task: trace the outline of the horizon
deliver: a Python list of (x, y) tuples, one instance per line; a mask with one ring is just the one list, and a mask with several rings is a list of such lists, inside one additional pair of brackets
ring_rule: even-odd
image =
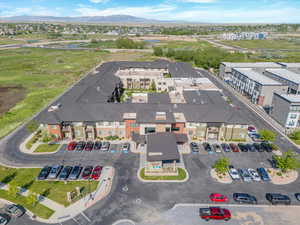
[(27, 16), (78, 17), (113, 16), (118, 16), (123, 15), (136, 17), (150, 20), (165, 21), (175, 21), (193, 23), (244, 24), (293, 24), (300, 23), (300, 2), (296, 0), (262, 0), (258, 1), (246, 0), (242, 1), (222, 0), (177, 0), (173, 1), (165, 0), (146, 0), (142, 2), (135, 0), (130, 1), (110, 0), (69, 0), (68, 2), (56, 0), (49, 1), (45, 0), (25, 0), (21, 2), (16, 0), (3, 0), (0, 4), (0, 17), (4, 18), (18, 16)]

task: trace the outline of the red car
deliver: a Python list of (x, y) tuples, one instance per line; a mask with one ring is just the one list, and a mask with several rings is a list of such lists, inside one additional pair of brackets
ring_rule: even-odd
[(86, 180), (90, 178), (93, 170), (93, 166), (86, 166), (83, 171), (81, 177)]
[(77, 144), (74, 140), (73, 142), (70, 142), (67, 147), (68, 152), (69, 151), (71, 151), (75, 150)]
[(249, 126), (248, 129), (249, 132), (256, 132), (256, 128), (253, 126)]
[(211, 201), (218, 202), (226, 202), (228, 201), (228, 197), (219, 193), (212, 193), (209, 197)]
[(230, 147), (232, 150), (232, 152), (239, 152), (240, 151), (237, 145), (233, 143), (230, 143)]
[(223, 220), (227, 221), (231, 219), (231, 214), (229, 210), (227, 209), (222, 208), (218, 207), (210, 207), (208, 208), (200, 208), (199, 210), (199, 214), (201, 218), (207, 221), (212, 220)]
[(99, 179), (101, 174), (102, 168), (102, 166), (96, 166), (93, 171), (91, 177), (92, 179), (97, 180)]

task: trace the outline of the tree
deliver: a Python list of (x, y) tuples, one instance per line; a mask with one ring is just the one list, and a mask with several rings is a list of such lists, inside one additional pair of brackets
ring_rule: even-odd
[(275, 141), (277, 135), (276, 134), (276, 133), (270, 130), (262, 129), (264, 130), (260, 130), (259, 133), (261, 137), (262, 140), (267, 141)]
[(160, 47), (155, 47), (153, 48), (154, 52), (154, 55), (157, 56), (163, 56), (163, 49)]
[(37, 195), (36, 193), (29, 191), (27, 198), (26, 196), (26, 201), (29, 205), (34, 206), (35, 206), (38, 200)]
[(26, 127), (28, 132), (32, 133), (36, 131), (38, 129), (39, 125), (37, 122), (38, 121), (33, 120), (29, 122)]
[(227, 172), (230, 162), (228, 158), (227, 157), (223, 157), (219, 159), (218, 159), (213, 166), (213, 167), (216, 171), (219, 174), (223, 174)]
[(274, 159), (276, 163), (276, 166), (284, 173), (288, 171), (289, 170), (294, 170), (300, 168), (300, 163), (297, 157), (296, 153), (291, 150), (289, 150), (282, 155), (284, 156), (274, 156)]
[(9, 195), (10, 195), (16, 198), (19, 192), (19, 190), (18, 186), (17, 186), (13, 184), (9, 184), (8, 189)]
[(290, 133), (290, 138), (296, 140), (300, 140), (300, 130), (298, 130), (296, 131), (291, 134)]
[(152, 80), (150, 87), (151, 92), (152, 91), (156, 91), (156, 85), (154, 81)]

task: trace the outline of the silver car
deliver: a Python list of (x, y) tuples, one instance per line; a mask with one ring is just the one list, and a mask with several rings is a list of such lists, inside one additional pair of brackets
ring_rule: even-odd
[(252, 179), (247, 169), (243, 168), (238, 170), (240, 171), (239, 172), (241, 177), (244, 182), (251, 182), (252, 180)]
[(0, 225), (5, 225), (9, 222), (8, 221), (4, 216), (0, 214)]
[(59, 165), (56, 165), (52, 166), (52, 167), (48, 176), (48, 179), (56, 179), (61, 171), (63, 167), (64, 166)]
[(256, 181), (261, 181), (261, 178), (257, 172), (257, 171), (251, 168), (248, 168), (248, 172), (253, 180)]

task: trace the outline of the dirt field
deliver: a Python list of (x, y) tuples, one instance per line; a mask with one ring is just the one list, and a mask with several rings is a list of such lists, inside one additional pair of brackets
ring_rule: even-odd
[(9, 111), (9, 109), (13, 107), (19, 102), (24, 99), (26, 94), (26, 90), (24, 88), (20, 87), (0, 87), (0, 115), (8, 111)]

